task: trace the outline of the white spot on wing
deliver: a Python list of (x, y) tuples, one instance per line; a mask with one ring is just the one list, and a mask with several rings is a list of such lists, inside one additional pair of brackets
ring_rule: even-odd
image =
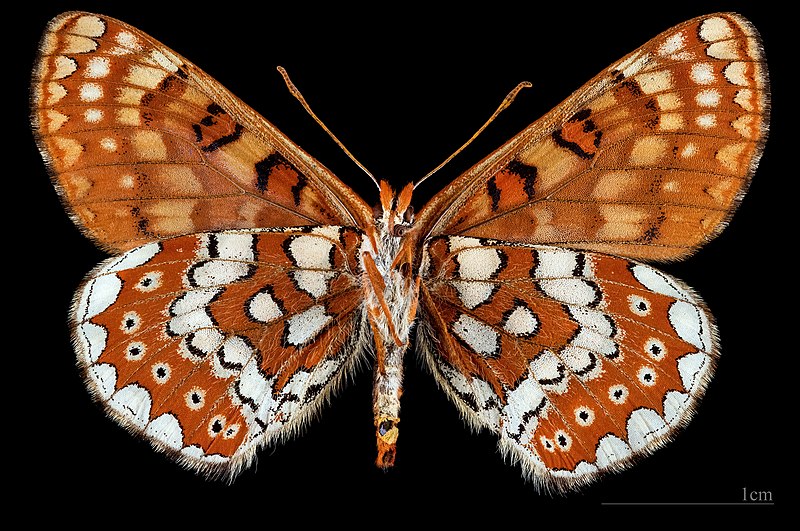
[(123, 30), (118, 33), (115, 37), (115, 41), (121, 46), (123, 46), (132, 50), (136, 50), (140, 48), (140, 46), (137, 37), (133, 34), (127, 31)]
[(702, 22), (699, 29), (699, 34), (702, 39), (707, 42), (717, 41), (729, 38), (733, 36), (733, 33), (729, 24), (724, 18), (718, 17), (711, 17)]
[(498, 354), (500, 339), (498, 333), (486, 324), (472, 317), (465, 314), (460, 314), (456, 321), (451, 325), (454, 333), (474, 351), (479, 354), (485, 356), (491, 356)]
[(117, 377), (116, 368), (110, 364), (102, 363), (90, 367), (87, 371), (87, 375), (95, 383), (95, 390), (100, 398), (106, 400), (115, 392)]
[[(529, 412), (540, 404), (545, 395), (541, 387), (535, 382), (534, 378), (529, 377), (524, 380), (512, 391), (508, 393), (506, 406), (502, 409), (505, 420), (503, 424), (504, 430), (510, 435), (519, 436), (519, 443), (524, 445), (531, 441), (538, 424), (538, 416), (530, 418)], [(519, 427), (523, 428), (519, 434)], [(540, 417), (542, 412), (538, 412)]]
[(273, 321), (283, 315), (279, 305), (275, 301), (271, 293), (265, 289), (255, 295), (248, 303), (248, 310), (251, 316), (259, 322), (266, 323)]
[(239, 373), (244, 366), (246, 365), (253, 355), (253, 350), (248, 342), (243, 338), (239, 336), (231, 336), (226, 339), (215, 357), (213, 366), (215, 375), (220, 378), (228, 378)]
[(135, 384), (130, 384), (114, 393), (108, 402), (109, 407), (118, 414), (134, 424), (138, 428), (143, 430), (148, 423), (152, 402), (150, 394), (146, 389)]
[(129, 70), (125, 80), (129, 84), (150, 89), (154, 89), (170, 74), (163, 69), (142, 65), (132, 65)]
[(153, 61), (160, 66), (165, 69), (173, 73), (178, 71), (178, 66), (162, 52), (156, 49), (152, 50), (150, 55)]
[(122, 289), (122, 282), (116, 275), (110, 274), (97, 276), (88, 281), (81, 292), (79, 303), (76, 310), (75, 316), (78, 321), (85, 321), (101, 313), (110, 307), (117, 299)]
[(601, 312), (594, 309), (576, 306), (569, 306), (570, 315), (580, 324), (584, 327), (589, 329), (605, 337), (610, 337), (614, 332), (614, 328), (611, 321)]
[(587, 349), (575, 346), (567, 346), (560, 351), (559, 356), (569, 370), (577, 375), (582, 379), (591, 379), (599, 373), (601, 368), (599, 361), (595, 355)]
[(251, 261), (255, 260), (253, 248), (254, 238), (252, 234), (230, 233), (217, 233), (213, 235), (216, 243), (217, 257), (223, 259), (245, 261)]
[(257, 358), (253, 357), (244, 367), (240, 373), (239, 377), (237, 390), (239, 394), (251, 400), (255, 404), (259, 406), (257, 410), (252, 412), (262, 420), (267, 420), (261, 416), (269, 407), (269, 403), (272, 399), (272, 386), (270, 382), (265, 379), (263, 375), (259, 370), (259, 364)]
[(327, 314), (323, 305), (316, 305), (301, 313), (294, 315), (287, 320), (287, 327), (288, 332), (285, 340), (290, 344), (298, 346), (306, 343), (316, 337), (319, 332), (334, 318)]
[(678, 32), (667, 38), (658, 49), (658, 53), (661, 55), (666, 56), (673, 54), (683, 48), (685, 44), (685, 36), (682, 32)]
[(704, 114), (696, 117), (695, 121), (698, 126), (704, 129), (709, 129), (715, 127), (717, 124), (716, 116), (713, 114)]
[(183, 446), (183, 433), (177, 418), (173, 415), (168, 413), (164, 413), (149, 423), (145, 431), (146, 435), (160, 443), (168, 447), (178, 450)]
[(110, 137), (105, 137), (100, 140), (100, 145), (104, 150), (112, 152), (116, 151), (118, 146), (116, 140)]
[(84, 113), (84, 120), (88, 123), (97, 123), (101, 121), (104, 115), (100, 109), (92, 108), (88, 108)]
[(448, 247), (450, 252), (454, 253), (466, 248), (473, 247), (481, 247), (481, 243), (479, 239), (470, 237), (454, 236), (448, 237)]
[(470, 248), (458, 252), (457, 261), (459, 265), (458, 272), (458, 276), (463, 279), (480, 280), (487, 280), (497, 273), (502, 263), (499, 251), (493, 248)]
[(310, 269), (331, 269), (331, 253), (334, 246), (330, 240), (321, 237), (302, 235), (293, 238), (289, 245), (289, 251), (293, 260), (294, 260), (298, 267)]
[(723, 41), (714, 43), (708, 46), (705, 53), (709, 56), (717, 59), (728, 60), (740, 59), (740, 53), (734, 41)]
[(562, 469), (552, 470), (550, 472), (554, 477), (575, 478), (583, 476), (590, 476), (596, 473), (598, 469), (595, 465), (582, 461), (572, 470), (566, 470)]
[(646, 94), (651, 94), (666, 91), (673, 87), (672, 75), (669, 70), (660, 70), (656, 71), (651, 71), (643, 73), (637, 76), (636, 79), (642, 91)]
[(631, 270), (635, 278), (650, 291), (683, 300), (690, 300), (691, 298), (688, 293), (681, 288), (672, 278), (650, 267), (639, 264), (633, 267)]
[(575, 270), (577, 267), (577, 254), (571, 251), (559, 249), (537, 249), (536, 257), (537, 263), (535, 273), (537, 278), (543, 279), (562, 278), (575, 276)]
[(55, 72), (50, 76), (54, 79), (61, 79), (71, 76), (77, 69), (77, 63), (74, 59), (63, 56), (57, 56), (54, 60)]
[(102, 273), (106, 273), (120, 271), (137, 267), (143, 265), (149, 261), (160, 252), (161, 246), (157, 243), (150, 243), (130, 250), (120, 257), (113, 258), (106, 261), (100, 271)]
[(222, 346), (221, 354), (220, 355), (222, 361), (228, 364), (244, 366), (253, 354), (253, 351), (249, 344), (242, 338), (238, 336), (233, 336), (226, 339)]
[(651, 57), (649, 54), (644, 54), (640, 51), (636, 51), (630, 56), (614, 66), (613, 69), (623, 73), (624, 77), (628, 78), (638, 73), (650, 61)]
[(204, 308), (222, 291), (219, 289), (198, 289), (189, 291), (176, 299), (171, 306), (170, 310), (173, 316), (177, 316), (189, 313), (198, 309)]
[(617, 353), (617, 346), (615, 342), (607, 336), (589, 328), (581, 328), (576, 337), (572, 340), (571, 345), (576, 347), (580, 347), (592, 352), (603, 354), (609, 356)]
[(629, 417), (627, 425), (628, 437), (628, 442), (631, 448), (635, 451), (643, 450), (669, 431), (669, 426), (665, 423), (663, 418), (655, 411), (648, 408), (641, 408), (632, 412)]
[(678, 359), (678, 370), (685, 389), (691, 393), (698, 391), (701, 387), (705, 376), (708, 372), (710, 368), (709, 358), (707, 355), (698, 352), (685, 355)]
[(452, 281), (451, 284), (458, 292), (460, 301), (469, 309), (473, 309), (489, 300), (494, 290), (495, 285), (487, 282), (473, 281)]
[(328, 293), (328, 281), (337, 275), (332, 271), (304, 270), (297, 270), (290, 273), (296, 283), (299, 289), (305, 291), (315, 298), (319, 298)]
[(483, 424), (493, 430), (498, 430), (500, 426), (500, 411), (496, 407), (487, 407), (488, 404), (497, 404), (501, 401), (488, 383), (480, 379), (466, 376), (461, 373), (446, 366), (442, 366), (441, 369), (444, 376), (450, 383), (456, 391), (464, 395), (472, 395), (478, 408), (478, 411), (472, 410), (475, 415), (479, 417)]
[(74, 25), (69, 32), (88, 37), (101, 37), (105, 32), (106, 28), (105, 21), (94, 15), (83, 15), (75, 21)]
[(697, 104), (702, 107), (714, 107), (718, 106), (721, 101), (722, 96), (720, 92), (716, 89), (706, 89), (698, 92), (695, 98)]
[(616, 462), (624, 459), (628, 457), (632, 454), (631, 448), (622, 439), (610, 434), (602, 438), (597, 445), (596, 459), (596, 463), (599, 468), (605, 468)]
[[(223, 335), (217, 328), (205, 328), (194, 331), (193, 335), (190, 339), (191, 348), (198, 350), (207, 355), (216, 351), (224, 339)], [(189, 352), (185, 352), (190, 359), (196, 355)]]
[(518, 336), (529, 336), (535, 333), (538, 329), (539, 325), (539, 321), (534, 313), (528, 308), (524, 306), (516, 306), (510, 314), (508, 315), (504, 324), (504, 329), (511, 334)]
[(550, 297), (561, 302), (573, 305), (586, 306), (598, 302), (598, 293), (595, 287), (591, 284), (580, 278), (564, 278), (562, 279), (552, 279), (539, 281), (540, 288)]
[(750, 84), (747, 74), (750, 67), (749, 63), (739, 61), (728, 64), (723, 70), (723, 76), (731, 83), (741, 86), (746, 86)]
[(110, 62), (107, 57), (99, 56), (91, 57), (86, 65), (86, 69), (84, 75), (89, 78), (102, 78), (107, 76), (110, 72)]
[(676, 301), (669, 307), (668, 314), (670, 323), (680, 338), (688, 342), (702, 350), (708, 351), (711, 346), (711, 333), (710, 326), (706, 314), (698, 307), (685, 301)]
[(531, 372), (539, 383), (546, 386), (549, 392), (564, 393), (568, 388), (568, 382), (565, 376), (565, 368), (560, 359), (551, 351), (546, 350), (534, 358), (529, 367)]
[(102, 86), (96, 83), (83, 83), (79, 89), (79, 96), (82, 101), (87, 102), (93, 102), (98, 100), (102, 98), (104, 94)]
[(199, 287), (212, 287), (234, 283), (239, 280), (248, 276), (251, 272), (251, 267), (248, 263), (228, 260), (211, 260), (190, 269), (190, 276), (191, 280), (190, 284)]
[(181, 450), (181, 454), (193, 459), (201, 461), (205, 463), (218, 464), (226, 463), (229, 459), (219, 454), (206, 455), (202, 449), (196, 445), (185, 447)]
[(691, 66), (690, 75), (691, 79), (697, 84), (704, 85), (714, 83), (716, 76), (714, 72), (713, 67), (710, 63), (696, 63)]
[(334, 241), (339, 241), (340, 235), (340, 227), (338, 226), (326, 225), (311, 228), (311, 233), (322, 236)]
[(689, 401), (691, 395), (681, 392), (672, 390), (667, 392), (664, 398), (664, 418), (670, 426), (677, 426), (685, 416)]
[(80, 353), (86, 362), (91, 363), (95, 363), (105, 349), (108, 335), (107, 330), (103, 327), (90, 322), (84, 322), (79, 327), (78, 340), (81, 348)]
[(205, 308), (198, 308), (198, 309), (173, 317), (168, 324), (168, 329), (172, 335), (181, 336), (186, 335), (204, 328), (209, 328), (214, 327), (214, 323), (209, 316)]

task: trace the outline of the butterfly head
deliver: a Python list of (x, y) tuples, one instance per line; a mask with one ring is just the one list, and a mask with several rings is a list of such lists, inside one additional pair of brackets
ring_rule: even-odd
[(380, 181), (380, 204), (376, 211), (376, 221), (384, 230), (386, 234), (395, 237), (400, 237), (410, 230), (413, 225), (414, 217), (414, 210), (410, 203), (411, 203), (413, 188), (413, 183), (409, 183), (397, 194), (386, 181)]

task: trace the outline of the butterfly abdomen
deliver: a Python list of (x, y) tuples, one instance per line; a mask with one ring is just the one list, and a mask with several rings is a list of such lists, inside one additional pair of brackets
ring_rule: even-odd
[(407, 235), (413, 226), (413, 214), (408, 204), (410, 200), (410, 189), (399, 199), (384, 185), (381, 208), (376, 219), (376, 249), (370, 247), (362, 253), (366, 305), (374, 340), (376, 359), (373, 398), (373, 408), (378, 448), (377, 465), (383, 468), (392, 467), (394, 462), (400, 411), (400, 397), (402, 393), (403, 364), (415, 318), (418, 290), (418, 284), (411, 276), (412, 245)]

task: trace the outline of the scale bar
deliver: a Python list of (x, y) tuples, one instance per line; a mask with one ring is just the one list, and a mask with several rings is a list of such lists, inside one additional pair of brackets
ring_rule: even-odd
[(606, 506), (775, 506), (774, 502), (601, 502), (601, 505)]

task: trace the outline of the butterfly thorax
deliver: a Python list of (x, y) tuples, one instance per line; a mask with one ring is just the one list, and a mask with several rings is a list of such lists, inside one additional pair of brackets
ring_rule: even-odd
[(397, 196), (386, 183), (381, 182), (381, 206), (376, 210), (374, 252), (366, 251), (361, 256), (366, 278), (364, 282), (367, 314), (373, 336), (376, 359), (373, 398), (373, 407), (378, 447), (377, 465), (385, 468), (393, 466), (398, 429), (404, 355), (406, 351), (416, 312), (418, 288), (418, 279), (414, 278), (411, 267), (412, 257), (410, 241), (414, 239), (412, 234), (413, 212), (410, 206), (411, 186), (407, 187)]

